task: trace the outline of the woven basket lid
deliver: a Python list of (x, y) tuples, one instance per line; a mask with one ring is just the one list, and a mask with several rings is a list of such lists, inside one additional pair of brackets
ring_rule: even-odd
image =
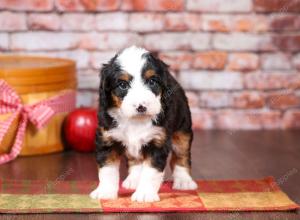
[(76, 69), (75, 62), (67, 59), (53, 58), (42, 57), (11, 55), (0, 55), (0, 79), (4, 79), (6, 81), (17, 90), (22, 93), (31, 92), (50, 91), (54, 89), (64, 88), (65, 84), (68, 88), (71, 84), (73, 88), (76, 85)]

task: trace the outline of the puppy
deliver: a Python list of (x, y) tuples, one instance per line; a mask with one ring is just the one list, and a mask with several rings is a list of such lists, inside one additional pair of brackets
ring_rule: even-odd
[(101, 72), (100, 94), (98, 119), (99, 123), (96, 136), (96, 159), (99, 166), (99, 186), (89, 195), (94, 199), (116, 199), (118, 195), (119, 183), (119, 173), (120, 155), (126, 155), (128, 162), (129, 174), (122, 184), (124, 188), (135, 190), (131, 197), (131, 201), (146, 202), (159, 201), (158, 191), (163, 180), (164, 170), (166, 165), (169, 152), (173, 153), (170, 164), (173, 172), (173, 189), (189, 190), (196, 189), (197, 185), (191, 177), (191, 144), (193, 137), (191, 126), (191, 116), (186, 97), (182, 88), (168, 70), (168, 66), (145, 49), (132, 46), (115, 55), (108, 63), (103, 65)]

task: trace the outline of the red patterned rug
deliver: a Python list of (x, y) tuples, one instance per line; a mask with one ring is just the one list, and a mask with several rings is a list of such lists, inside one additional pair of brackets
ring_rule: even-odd
[(199, 187), (197, 191), (178, 191), (171, 188), (172, 182), (165, 182), (160, 189), (160, 194), (161, 202), (145, 203), (131, 202), (130, 198), (132, 191), (127, 190), (120, 188), (118, 200), (103, 200), (99, 201), (90, 199), (88, 195), (97, 185), (97, 182), (91, 181), (34, 181), (24, 180), (20, 181), (16, 180), (0, 180), (0, 213), (41, 213), (82, 212), (80, 213), (89, 212), (184, 212), (223, 211), (277, 211), (294, 210), (300, 208), (297, 204), (290, 200), (286, 194), (281, 191), (272, 177), (256, 180), (233, 180), (219, 181), (201, 180), (197, 181)]

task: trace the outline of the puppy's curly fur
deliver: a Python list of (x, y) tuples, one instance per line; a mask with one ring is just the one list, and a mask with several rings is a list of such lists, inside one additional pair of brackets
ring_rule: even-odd
[(112, 199), (117, 198), (119, 179), (119, 163), (121, 155), (125, 155), (128, 160), (129, 174), (123, 183), (123, 187), (136, 190), (132, 196), (132, 201), (150, 202), (159, 200), (158, 191), (163, 179), (163, 173), (169, 152), (172, 152), (171, 163), (174, 180), (173, 189), (195, 189), (197, 186), (190, 176), (191, 164), (191, 144), (193, 137), (191, 126), (191, 115), (185, 94), (182, 88), (170, 73), (166, 64), (145, 49), (132, 46), (113, 57), (108, 63), (103, 65), (101, 72), (99, 111), (98, 115), (99, 123), (96, 138), (96, 159), (99, 165), (99, 186), (91, 194), (92, 198)]

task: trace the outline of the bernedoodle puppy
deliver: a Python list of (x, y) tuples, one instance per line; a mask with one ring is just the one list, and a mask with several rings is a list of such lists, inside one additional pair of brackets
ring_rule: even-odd
[(112, 58), (108, 63), (103, 65), (101, 76), (98, 120), (99, 124), (96, 136), (96, 159), (99, 166), (99, 186), (89, 195), (94, 199), (114, 199), (118, 197), (119, 181), (119, 172), (120, 156), (125, 155), (127, 159), (129, 168), (129, 174), (122, 184), (122, 187), (135, 190), (131, 197), (132, 201), (145, 202), (159, 201), (158, 191), (162, 182), (169, 152), (173, 153), (170, 162), (174, 180), (173, 189), (189, 190), (196, 189), (197, 185), (191, 177), (191, 144), (193, 137), (191, 126), (191, 115), (185, 94), (182, 88), (169, 72), (167, 65), (148, 51), (142, 48), (133, 46), (123, 50)]

